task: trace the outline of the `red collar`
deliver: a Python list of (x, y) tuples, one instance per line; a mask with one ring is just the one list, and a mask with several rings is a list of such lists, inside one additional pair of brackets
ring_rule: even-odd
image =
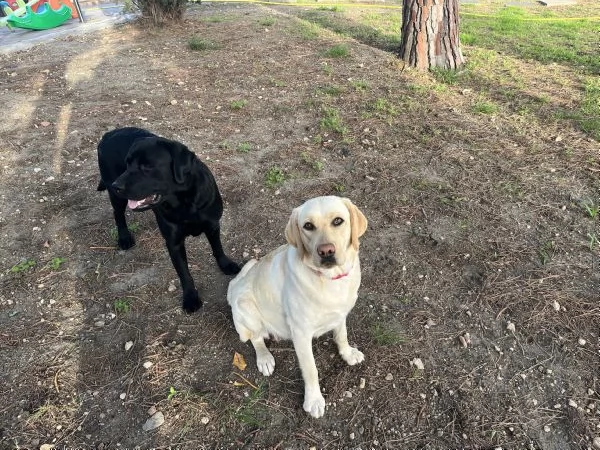
[[(345, 273), (343, 273), (335, 276), (331, 278), (328, 279), (332, 280), (338, 280), (345, 277), (349, 275), (349, 272)], [(324, 274), (322, 272), (312, 268), (310, 269), (317, 274), (319, 276), (324, 276)]]

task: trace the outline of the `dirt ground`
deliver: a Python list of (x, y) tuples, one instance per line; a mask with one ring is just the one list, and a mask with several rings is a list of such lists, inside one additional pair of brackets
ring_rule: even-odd
[[(0, 448), (36, 449), (48, 443), (60, 448), (301, 449), (587, 449), (600, 439), (600, 285), (599, 218), (592, 213), (600, 201), (599, 143), (552, 113), (561, 108), (575, 108), (582, 92), (573, 69), (513, 60), (513, 68), (529, 78), (496, 114), (479, 114), (471, 108), (487, 81), (474, 79), (471, 90), (441, 86), (432, 75), (403, 70), (394, 55), (303, 22), (297, 9), (208, 4), (192, 8), (184, 24), (159, 31), (131, 25), (56, 41), (0, 60), (2, 119), (0, 123), (0, 378)], [(213, 170), (227, 205), (222, 223), (225, 248), (237, 262), (260, 256), (284, 242), (283, 230), (292, 208), (313, 196), (335, 194), (350, 197), (370, 220), (361, 247), (363, 279), (358, 302), (348, 320), (349, 340), (365, 353), (366, 362), (350, 368), (339, 358), (330, 335), (315, 340), (314, 349), (327, 407), (324, 419), (311, 419), (302, 409), (302, 379), (290, 342), (270, 342), (278, 367), (269, 379), (257, 372), (250, 345), (239, 342), (225, 297), (228, 278), (219, 272), (204, 238), (188, 238), (189, 263), (205, 304), (199, 314), (183, 314), (178, 282), (151, 213), (129, 214), (138, 245), (127, 253), (115, 249), (114, 224), (106, 193), (97, 192), (96, 145), (103, 133), (115, 127), (137, 125), (187, 144)], [(527, 117), (517, 113), (521, 104), (544, 95), (542, 105)], [(165, 422), (155, 430), (143, 431), (142, 425), (158, 410)], [(199, 52), (187, 48), (192, 35), (212, 44)], [(231, 365), (235, 351), (244, 356), (249, 366), (243, 371)], [(344, 43), (349, 55), (339, 58), (327, 50)], [(413, 364), (419, 357), (425, 370)]]

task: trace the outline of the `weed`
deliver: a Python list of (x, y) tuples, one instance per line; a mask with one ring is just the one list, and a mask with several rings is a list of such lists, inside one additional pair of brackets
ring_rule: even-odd
[(172, 386), (169, 388), (169, 392), (167, 396), (167, 400), (171, 400), (176, 396), (178, 395), (178, 391)]
[(357, 81), (351, 81), (350, 83), (355, 90), (358, 91), (365, 91), (367, 90), (369, 86), (367, 82), (365, 81), (359, 80), (355, 80)]
[(372, 331), (375, 342), (379, 345), (396, 345), (405, 342), (405, 339), (396, 332), (395, 331), (380, 324), (376, 324), (373, 328)]
[(59, 269), (64, 262), (67, 261), (63, 258), (59, 257), (54, 257), (47, 265), (48, 268), (55, 271)]
[(555, 243), (552, 241), (546, 241), (542, 246), (539, 251), (539, 255), (541, 264), (545, 265), (550, 262), (551, 259), (554, 253), (555, 247)]
[(33, 259), (29, 258), (15, 265), (10, 268), (10, 272), (15, 273), (19, 273), (27, 271), (36, 266), (37, 262)]
[[(136, 233), (141, 229), (141, 225), (137, 222), (133, 222), (128, 224), (128, 228), (131, 233)], [(110, 234), (111, 239), (116, 240), (118, 237), (118, 233), (117, 228), (113, 226), (109, 231), (109, 236)]]
[(237, 149), (239, 152), (243, 153), (247, 153), (251, 151), (252, 150), (252, 146), (250, 143), (246, 142), (242, 142), (238, 144)]
[(201, 19), (200, 20), (204, 22), (213, 23), (220, 23), (224, 22), (225, 19), (223, 17), (217, 16), (209, 16)]
[(329, 85), (331, 86), (326, 86), (316, 89), (320, 92), (326, 95), (331, 96), (337, 96), (343, 93), (343, 89), (337, 86)]
[(459, 76), (459, 72), (453, 69), (431, 68), (431, 72), (437, 81), (449, 85), (453, 85), (457, 83)]
[(329, 65), (325, 63), (326, 64), (323, 64), (322, 68), (325, 74), (326, 73), (328, 75), (332, 75), (333, 73), (333, 68)]
[(276, 23), (276, 19), (273, 17), (266, 17), (259, 20), (259, 24), (262, 26), (267, 26), (265, 27), (271, 26)]
[(482, 100), (475, 103), (472, 108), (475, 113), (484, 114), (494, 114), (498, 112), (498, 106), (495, 104), (491, 102), (485, 101)]
[(305, 40), (314, 40), (319, 36), (320, 32), (320, 28), (315, 24), (305, 20), (301, 20), (299, 29), (301, 38)]
[(131, 309), (131, 300), (127, 298), (119, 298), (121, 299), (116, 299), (113, 304), (113, 308), (117, 314), (124, 314), (128, 313)]
[(263, 427), (263, 422), (260, 417), (263, 407), (260, 403), (261, 398), (264, 396), (265, 391), (264, 384), (260, 384), (256, 389), (254, 389), (241, 405), (232, 414), (233, 418), (242, 424), (254, 427)]
[(333, 188), (335, 192), (339, 193), (343, 193), (345, 190), (345, 185), (341, 183), (334, 183)]
[(324, 56), (331, 58), (344, 58), (349, 56), (350, 52), (350, 50), (347, 44), (337, 44), (332, 47), (324, 52)]
[(247, 105), (247, 101), (243, 99), (239, 100), (235, 100), (230, 103), (230, 108), (233, 110), (239, 110), (246, 106)]
[(327, 107), (323, 109), (324, 117), (320, 120), (320, 125), (322, 129), (328, 130), (339, 133), (343, 135), (348, 132), (348, 129), (344, 126), (338, 110), (334, 108), (327, 108)]
[(591, 250), (595, 249), (593, 248), (599, 244), (599, 243), (597, 235), (594, 233), (588, 233), (587, 235), (589, 239), (589, 249)]
[(383, 98), (377, 98), (372, 108), (380, 115), (388, 116), (395, 116), (398, 112), (395, 106), (388, 101), (387, 99)]
[(197, 51), (212, 49), (216, 48), (216, 45), (211, 41), (201, 38), (197, 36), (194, 36), (189, 39), (188, 43), (188, 47), (190, 50)]
[(341, 6), (337, 5), (334, 5), (330, 6), (320, 6), (316, 9), (322, 11), (339, 12), (343, 12), (344, 10), (345, 9)]
[(600, 206), (595, 204), (592, 201), (588, 202), (587, 201), (582, 203), (582, 206), (584, 210), (585, 210), (589, 217), (593, 219), (597, 217), (600, 210)]
[(276, 187), (281, 184), (285, 181), (285, 175), (283, 171), (279, 167), (273, 166), (267, 172), (265, 176), (265, 185), (270, 188)]

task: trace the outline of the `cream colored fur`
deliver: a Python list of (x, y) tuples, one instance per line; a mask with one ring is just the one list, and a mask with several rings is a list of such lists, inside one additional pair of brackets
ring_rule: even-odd
[[(367, 229), (367, 219), (350, 200), (334, 196), (314, 198), (294, 209), (284, 232), (288, 243), (281, 246), (260, 260), (250, 260), (229, 286), (227, 298), (231, 308), (236, 329), (242, 341), (251, 340), (255, 350), (258, 369), (265, 376), (271, 375), (275, 368), (275, 359), (264, 343), (264, 339), (270, 336), (293, 341), (305, 384), (304, 410), (317, 419), (324, 414), (325, 402), (320, 390), (318, 375), (312, 349), (312, 339), (332, 330), (341, 357), (350, 365), (362, 362), (365, 356), (357, 349), (349, 345), (347, 337), (346, 317), (355, 304), (361, 279), (359, 257), (359, 238)], [(319, 254), (319, 246), (331, 244), (335, 247), (335, 263), (325, 262)], [(305, 227), (308, 222), (315, 228), (310, 230)]]

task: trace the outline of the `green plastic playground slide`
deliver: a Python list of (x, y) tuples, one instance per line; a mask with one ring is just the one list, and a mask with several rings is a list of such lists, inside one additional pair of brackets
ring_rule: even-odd
[(35, 13), (28, 4), (25, 15), (19, 17), (13, 14), (7, 18), (8, 24), (14, 27), (35, 30), (44, 30), (56, 27), (66, 22), (71, 18), (72, 12), (70, 8), (65, 5), (61, 5), (60, 9), (54, 10), (48, 6), (47, 6), (45, 10), (39, 13)]

